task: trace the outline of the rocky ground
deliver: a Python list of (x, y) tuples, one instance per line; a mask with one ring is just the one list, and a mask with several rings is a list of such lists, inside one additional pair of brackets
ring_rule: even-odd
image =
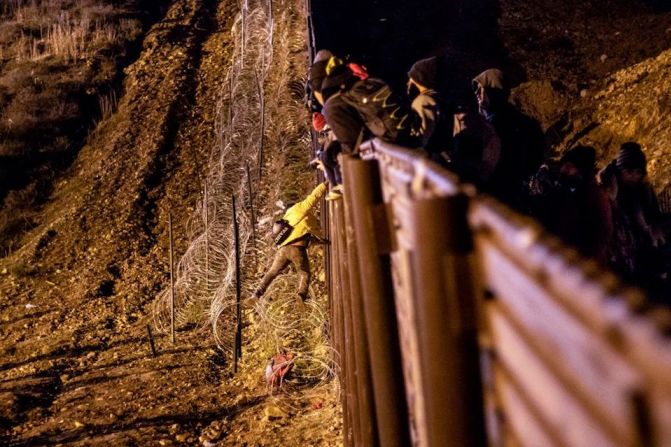
[[(0, 297), (0, 445), (161, 445), (218, 443), (222, 445), (335, 445), (340, 437), (336, 381), (304, 394), (297, 388), (289, 405), (271, 395), (263, 380), (264, 359), (254, 355), (257, 345), (244, 346), (245, 359), (237, 376), (232, 373), (229, 358), (216, 348), (209, 326), (192, 324), (179, 326), (176, 345), (154, 330), (158, 356), (152, 357), (146, 326), (152, 326), (151, 304), (168, 283), (168, 213), (172, 214), (177, 259), (189, 244), (187, 226), (202, 192), (201, 187), (212, 147), (217, 143), (214, 131), (221, 88), (232, 57), (231, 29), (238, 11), (237, 2), (225, 0), (181, 0), (171, 2), (163, 17), (147, 31), (139, 58), (125, 69), (124, 91), (116, 112), (100, 123), (78, 154), (71, 168), (54, 182), (53, 193), (39, 211), (35, 227), (23, 234), (15, 250), (1, 261)], [(288, 171), (285, 178), (271, 180), (277, 188), (290, 181), (293, 189), (309, 187), (312, 173)], [(296, 8), (290, 1), (277, 6)]]
[[(254, 340), (244, 347), (240, 373), (233, 375), (228, 354), (217, 349), (210, 326), (201, 321), (180, 325), (174, 346), (165, 334), (154, 332), (158, 356), (152, 356), (146, 327), (153, 327), (152, 303), (168, 283), (168, 213), (172, 216), (178, 260), (191, 244), (189, 227), (202, 195), (202, 184), (215, 143), (221, 93), (235, 48), (231, 33), (239, 4), (232, 0), (169, 0), (143, 38), (135, 60), (114, 75), (124, 79), (117, 111), (104, 118), (73, 156), (73, 164), (51, 180), (48, 196), (30, 206), (30, 223), (12, 235), (11, 251), (5, 246), (0, 263), (0, 445), (69, 445), (337, 445), (342, 441), (337, 382), (296, 383), (288, 400), (270, 394), (262, 378), (267, 352), (255, 313), (246, 311), (245, 334)], [(558, 152), (575, 140), (597, 145), (605, 161), (623, 140), (639, 140), (649, 156), (653, 181), (660, 190), (669, 183), (669, 82), (671, 12), (654, 12), (634, 1), (502, 0), (498, 34), (511, 62), (519, 68), (524, 81), (515, 91), (514, 100), (542, 123)], [(267, 180), (259, 205), (261, 221), (269, 219), (279, 192), (288, 185), (299, 194), (307, 191), (314, 179), (306, 166), (304, 131), (276, 129), (276, 138), (297, 142), (275, 159), (266, 159)], [(2, 207), (3, 218), (19, 214), (20, 187)], [(275, 10), (300, 15), (302, 1), (275, 2)], [(317, 313), (323, 290), (318, 269), (315, 284), (315, 304), (309, 312)], [(298, 79), (306, 67), (292, 61), (286, 71)], [(292, 60), (306, 60), (304, 46), (289, 51)], [(275, 85), (277, 93), (295, 89), (295, 83)], [(250, 275), (253, 280), (264, 268), (259, 261)], [(282, 117), (287, 126), (305, 117)], [(316, 338), (325, 328), (315, 326)]]
[(639, 141), (648, 157), (651, 178), (659, 192), (667, 186), (671, 177), (671, 165), (668, 159), (670, 126), (668, 121), (670, 84), (667, 75), (671, 42), (671, 12), (653, 9), (641, 2), (620, 0), (579, 2), (550, 0), (529, 2), (506, 0), (501, 2), (500, 36), (511, 60), (521, 67), (526, 79), (514, 92), (514, 100), (529, 114), (538, 119), (546, 130), (554, 151), (559, 152), (577, 142), (594, 145), (600, 155), (602, 165), (614, 156), (620, 144), (626, 141)]

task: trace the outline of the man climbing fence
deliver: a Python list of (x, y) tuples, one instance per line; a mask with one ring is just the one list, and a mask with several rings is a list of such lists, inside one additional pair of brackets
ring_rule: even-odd
[(282, 218), (274, 223), (273, 228), (274, 239), (279, 248), (274, 258), (272, 265), (262, 280), (254, 294), (254, 298), (260, 298), (274, 279), (279, 275), (289, 263), (293, 264), (299, 276), (299, 281), (297, 294), (303, 302), (307, 299), (310, 279), (311, 275), (307, 251), (311, 239), (316, 236), (318, 222), (312, 210), (327, 191), (326, 182), (320, 184), (302, 201), (288, 208)]

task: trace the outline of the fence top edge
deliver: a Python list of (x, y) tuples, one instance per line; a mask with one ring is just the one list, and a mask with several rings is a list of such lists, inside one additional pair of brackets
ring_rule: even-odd
[[(604, 330), (617, 329), (626, 340), (640, 338), (642, 330), (655, 340), (656, 347), (652, 351), (665, 352), (671, 365), (671, 311), (665, 313), (658, 308), (647, 306), (647, 296), (639, 289), (626, 285), (610, 271), (585, 258), (550, 234), (532, 219), (517, 212), (492, 197), (478, 192), (473, 185), (461, 183), (457, 176), (431, 160), (420, 150), (405, 148), (375, 138), (361, 144), (361, 157), (365, 160), (377, 160), (383, 168), (390, 168), (404, 171), (412, 181), (413, 188), (419, 197), (466, 195), (470, 198), (469, 220), (472, 228), (488, 232), (518, 260), (530, 274), (544, 274), (548, 277), (547, 286), (565, 303), (589, 292), (602, 314), (595, 323)], [(563, 281), (547, 274), (551, 271), (564, 273), (572, 278), (572, 285), (567, 287)], [(572, 287), (574, 298), (567, 297)]]
[(426, 154), (420, 150), (407, 148), (386, 142), (376, 138), (363, 143), (361, 147), (361, 157), (366, 160), (377, 160), (383, 165), (394, 167), (409, 172), (413, 179), (412, 183), (415, 188), (430, 191), (437, 196), (452, 196), (464, 193), (470, 196), (475, 195), (474, 188), (460, 182), (457, 176), (428, 158)]

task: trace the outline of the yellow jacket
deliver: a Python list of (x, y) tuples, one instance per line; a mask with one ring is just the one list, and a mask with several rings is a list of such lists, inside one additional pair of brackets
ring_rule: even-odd
[(319, 226), (319, 222), (311, 211), (321, 198), (327, 191), (326, 183), (321, 183), (313, 190), (307, 198), (289, 208), (282, 218), (295, 228), (284, 242), (279, 246), (286, 246), (308, 234), (316, 232)]

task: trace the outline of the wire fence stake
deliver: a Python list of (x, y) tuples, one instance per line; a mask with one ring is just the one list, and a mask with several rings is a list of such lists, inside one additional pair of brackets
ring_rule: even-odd
[(146, 325), (147, 333), (148, 333), (148, 337), (153, 357), (157, 357), (157, 353), (153, 336), (150, 326), (151, 325)]
[(170, 273), (170, 298), (171, 320), (171, 341), (174, 345), (175, 341), (175, 304), (174, 281), (174, 267), (173, 254), (174, 250), (172, 221), (171, 212), (168, 215), (169, 239), (169, 251)]
[(205, 232), (205, 290), (207, 295), (209, 292), (209, 221), (208, 208), (209, 198), (208, 194), (207, 179), (204, 185), (204, 210)]
[(238, 360), (242, 357), (242, 336), (241, 313), (241, 292), (240, 269), (240, 251), (239, 230), (236, 207), (236, 199), (234, 195), (232, 197), (232, 206), (233, 226), (235, 245), (236, 277), (236, 314), (237, 322), (234, 352), (234, 373), (237, 373)]
[(256, 221), (254, 205), (254, 200), (252, 188), (252, 180), (249, 165), (248, 163), (245, 164), (246, 172), (248, 189), (248, 193), (250, 212), (251, 223), (252, 237), (252, 244), (254, 248), (256, 245), (256, 227), (255, 229)]

